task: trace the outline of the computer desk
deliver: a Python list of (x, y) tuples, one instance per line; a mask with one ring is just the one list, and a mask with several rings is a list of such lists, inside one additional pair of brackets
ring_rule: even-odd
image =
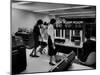
[[(83, 46), (82, 42), (80, 45), (76, 45), (73, 43), (69, 43), (71, 42), (67, 43), (55, 43), (56, 46), (60, 46), (72, 49), (76, 50), (77, 54), (76, 52), (76, 60), (78, 57), (78, 51), (80, 48), (81, 50)], [(60, 47), (59, 49), (58, 47), (58, 53), (59, 51)]]
[(77, 48), (82, 48), (83, 46), (82, 42), (80, 45), (76, 45), (73, 43), (69, 42), (67, 43), (55, 43), (56, 45), (65, 46)]

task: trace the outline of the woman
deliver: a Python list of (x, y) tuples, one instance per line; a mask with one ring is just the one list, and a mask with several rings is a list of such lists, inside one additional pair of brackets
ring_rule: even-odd
[(41, 34), (41, 48), (39, 50), (40, 54), (41, 52), (41, 55), (44, 49), (47, 45), (48, 38), (47, 27), (48, 25), (45, 21), (43, 25), (42, 25), (40, 30)]
[(55, 34), (54, 30), (54, 26), (56, 22), (56, 20), (55, 19), (51, 19), (50, 24), (48, 27), (48, 36), (49, 34), (48, 41), (48, 46), (49, 52), (50, 60), (49, 64), (51, 65), (55, 65), (56, 64), (54, 60), (53, 62), (53, 57), (54, 57), (56, 61), (56, 55), (55, 57), (56, 53), (54, 41)]
[[(40, 19), (39, 19), (33, 29), (33, 33), (34, 41), (34, 48), (31, 54), (29, 55), (33, 57), (38, 57), (36, 53), (36, 50), (40, 43), (39, 40), (40, 36), (41, 38), (40, 32), (40, 28), (43, 23), (44, 22)], [(34, 56), (33, 54), (34, 51)]]

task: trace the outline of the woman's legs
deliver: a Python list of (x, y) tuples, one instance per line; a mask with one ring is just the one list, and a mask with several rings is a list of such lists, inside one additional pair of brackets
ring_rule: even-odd
[(49, 64), (51, 65), (55, 65), (56, 64), (55, 59), (56, 61), (56, 57), (53, 55), (54, 56), (50, 56), (50, 60)]
[(49, 64), (51, 65), (55, 65), (55, 63), (53, 61), (53, 56), (50, 56), (50, 60)]
[[(39, 57), (36, 52), (37, 47), (35, 47), (32, 51), (30, 55), (32, 57)], [(33, 54), (34, 52), (34, 56)]]

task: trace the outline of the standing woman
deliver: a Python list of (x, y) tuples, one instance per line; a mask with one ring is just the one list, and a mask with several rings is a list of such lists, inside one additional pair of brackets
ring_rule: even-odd
[(55, 19), (51, 19), (50, 24), (48, 27), (48, 45), (49, 53), (48, 53), (50, 57), (50, 61), (49, 64), (51, 65), (55, 65), (56, 64), (54, 60), (53, 62), (53, 57), (56, 61), (56, 56), (55, 58), (56, 53), (54, 41), (55, 34), (54, 30), (54, 26), (56, 22), (56, 20)]
[(40, 40), (41, 45), (40, 43), (41, 47), (39, 50), (39, 51), (42, 55), (43, 51), (44, 50), (46, 50), (43, 48), (47, 47), (48, 35), (47, 31), (48, 27), (48, 23), (47, 22), (43, 22), (45, 23), (41, 26), (41, 31), (40, 29), (41, 35), (41, 42)]
[[(39, 19), (33, 29), (33, 33), (34, 41), (34, 48), (30, 55), (30, 56), (34, 57), (38, 57), (36, 53), (36, 50), (40, 43), (39, 41), (39, 37), (41, 37), (40, 32), (40, 28), (43, 23), (44, 22), (40, 19)], [(34, 51), (34, 56), (33, 54)]]

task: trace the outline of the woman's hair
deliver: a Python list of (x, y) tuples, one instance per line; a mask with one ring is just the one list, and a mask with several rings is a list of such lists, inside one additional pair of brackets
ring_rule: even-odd
[(52, 24), (56, 23), (56, 20), (54, 18), (50, 20), (50, 24)]
[(36, 25), (38, 25), (43, 24), (43, 23), (42, 19), (40, 19), (38, 20)]

